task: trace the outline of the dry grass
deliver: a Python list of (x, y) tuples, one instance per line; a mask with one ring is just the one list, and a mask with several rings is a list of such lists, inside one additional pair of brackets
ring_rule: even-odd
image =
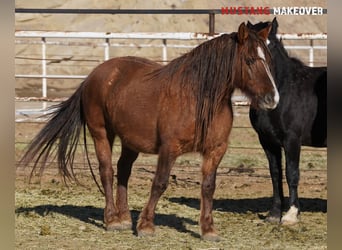
[[(46, 171), (41, 180), (34, 178), (32, 184), (28, 184), (28, 176), (30, 169), (17, 168), (15, 200), (15, 217), (16, 249), (190, 249), (327, 249), (327, 196), (326, 151), (303, 151), (301, 163), (301, 179), (299, 193), (302, 206), (302, 221), (296, 226), (288, 227), (265, 223), (263, 220), (271, 204), (271, 185), (265, 157), (257, 141), (255, 133), (251, 128), (235, 128), (249, 126), (246, 107), (236, 107), (235, 127), (230, 138), (231, 147), (224, 158), (218, 172), (214, 206), (214, 220), (222, 238), (220, 242), (205, 242), (200, 239), (198, 221), (199, 216), (200, 166), (201, 160), (198, 155), (190, 154), (178, 159), (171, 174), (169, 187), (158, 203), (155, 220), (156, 228), (156, 236), (147, 238), (136, 237), (135, 225), (139, 214), (147, 200), (153, 176), (156, 156), (141, 155), (134, 168), (129, 184), (129, 203), (134, 225), (133, 230), (118, 232), (105, 232), (103, 225), (103, 217), (104, 197), (100, 194), (92, 180), (88, 168), (78, 168), (78, 175), (83, 187), (72, 184), (67, 187), (62, 182), (52, 164)], [(41, 126), (33, 123), (27, 124), (16, 124), (16, 141), (28, 142)], [(21, 155), (24, 148), (23, 144), (16, 144), (17, 158)], [(120, 150), (115, 147), (113, 160), (117, 159)], [(239, 148), (244, 145), (255, 149)]]

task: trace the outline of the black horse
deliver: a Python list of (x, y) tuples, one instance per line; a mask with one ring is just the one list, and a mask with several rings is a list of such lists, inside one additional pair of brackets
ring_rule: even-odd
[[(260, 142), (268, 159), (273, 188), (273, 202), (272, 207), (266, 219), (267, 221), (276, 222), (280, 222), (284, 224), (293, 224), (299, 222), (299, 203), (297, 190), (299, 181), (299, 165), (301, 146), (323, 147), (327, 147), (327, 67), (309, 67), (303, 64), (300, 60), (290, 57), (284, 47), (281, 41), (276, 38), (278, 23), (275, 17), (272, 22), (272, 29), (268, 36), (269, 42), (268, 46), (272, 54), (274, 69), (274, 76), (280, 97), (279, 103), (276, 109), (267, 111), (258, 109), (250, 108), (250, 118), (252, 125), (258, 134)], [(282, 208), (285, 208), (282, 181), (282, 158), (281, 148), (284, 148), (286, 163), (286, 178), (289, 190), (289, 211), (282, 217)], [(270, 24), (270, 22), (261, 22), (254, 25), (248, 23), (249, 27), (256, 30), (260, 30)]]

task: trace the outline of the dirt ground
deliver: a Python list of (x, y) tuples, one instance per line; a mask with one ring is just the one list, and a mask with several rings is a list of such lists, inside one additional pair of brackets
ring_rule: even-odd
[[(16, 249), (327, 249), (327, 187), (326, 150), (303, 149), (301, 163), (301, 177), (299, 191), (301, 207), (301, 222), (294, 226), (284, 226), (266, 223), (264, 219), (271, 204), (272, 188), (265, 157), (257, 141), (255, 132), (249, 127), (246, 107), (235, 107), (235, 116), (234, 126), (230, 139), (230, 148), (222, 161), (218, 171), (214, 204), (214, 218), (215, 224), (222, 238), (220, 242), (205, 242), (200, 239), (198, 221), (199, 217), (200, 175), (200, 157), (195, 154), (186, 155), (178, 159), (171, 173), (169, 186), (157, 205), (155, 221), (157, 234), (153, 237), (141, 238), (136, 235), (135, 226), (140, 212), (147, 201), (155, 168), (156, 156), (140, 155), (134, 167), (129, 184), (129, 204), (133, 221), (133, 230), (114, 232), (105, 231), (103, 221), (104, 198), (92, 180), (89, 169), (82, 162), (82, 156), (78, 157), (77, 175), (83, 186), (73, 184), (65, 185), (54, 167), (54, 163), (45, 171), (42, 178), (34, 177), (31, 184), (28, 183), (30, 168), (17, 167), (15, 201), (15, 219)], [(18, 160), (27, 143), (44, 124), (31, 122), (29, 123), (16, 123), (16, 151)], [(114, 149), (113, 162), (117, 160), (120, 150), (117, 145)], [(92, 163), (96, 168), (96, 160), (93, 156)], [(287, 196), (287, 187), (284, 181), (284, 189)]]

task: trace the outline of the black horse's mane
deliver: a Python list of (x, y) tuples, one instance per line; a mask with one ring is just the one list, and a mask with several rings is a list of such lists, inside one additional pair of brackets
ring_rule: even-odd
[(180, 89), (188, 93), (192, 93), (196, 101), (196, 122), (195, 143), (194, 147), (201, 147), (206, 137), (206, 132), (214, 114), (227, 96), (233, 89), (232, 79), (234, 78), (233, 66), (235, 63), (235, 56), (237, 49), (237, 32), (229, 34), (225, 34), (201, 44), (189, 52), (173, 60), (168, 64), (156, 70), (152, 73), (153, 77), (158, 77), (164, 80), (160, 80), (164, 83), (166, 88), (171, 88), (180, 83)]
[(296, 66), (297, 66), (301, 67), (306, 65), (299, 59), (295, 57), (289, 55), (287, 50), (285, 48), (281, 39), (272, 39), (269, 47), (270, 49), (270, 51), (274, 52), (280, 55), (282, 59), (288, 60), (290, 62)]

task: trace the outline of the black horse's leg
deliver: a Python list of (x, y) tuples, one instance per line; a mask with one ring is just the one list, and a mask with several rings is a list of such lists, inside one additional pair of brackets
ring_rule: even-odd
[(282, 173), (281, 150), (281, 146), (277, 145), (266, 142), (260, 138), (259, 139), (260, 141), (265, 153), (269, 163), (269, 167), (272, 183), (273, 191), (273, 195), (272, 206), (267, 216), (266, 221), (271, 222), (279, 223), (281, 218), (284, 199), (282, 177)]
[(204, 153), (203, 158), (202, 173), (201, 196), (201, 210), (200, 219), (201, 235), (204, 240), (216, 241), (220, 240), (220, 239), (215, 228), (212, 214), (213, 202), (213, 197), (216, 185), (216, 176), (217, 168), (227, 148), (227, 143), (222, 143), (218, 145), (213, 149)]
[(123, 230), (127, 229), (131, 229), (132, 225), (132, 222), (127, 199), (127, 190), (128, 182), (131, 172), (132, 166), (134, 162), (137, 158), (139, 153), (136, 152), (129, 149), (123, 145), (122, 148), (120, 157), (117, 164), (117, 181), (116, 202), (116, 206), (118, 213), (119, 221), (116, 225), (114, 224), (111, 225), (112, 229)]
[(292, 136), (287, 139), (284, 144), (284, 148), (286, 160), (286, 177), (289, 190), (289, 209), (286, 214), (282, 217), (281, 224), (296, 224), (299, 220), (299, 211), (300, 211), (298, 195), (298, 186), (300, 173), (299, 172), (299, 164), (301, 147), (300, 140), (297, 136)]
[(172, 166), (176, 159), (178, 155), (174, 154), (166, 147), (162, 146), (159, 151), (159, 155), (157, 167), (155, 175), (153, 181), (149, 199), (148, 202), (141, 213), (137, 225), (137, 230), (138, 236), (145, 236), (154, 234), (154, 224), (153, 222), (155, 214), (155, 209), (158, 201), (160, 197), (166, 189), (168, 185), (169, 177)]

